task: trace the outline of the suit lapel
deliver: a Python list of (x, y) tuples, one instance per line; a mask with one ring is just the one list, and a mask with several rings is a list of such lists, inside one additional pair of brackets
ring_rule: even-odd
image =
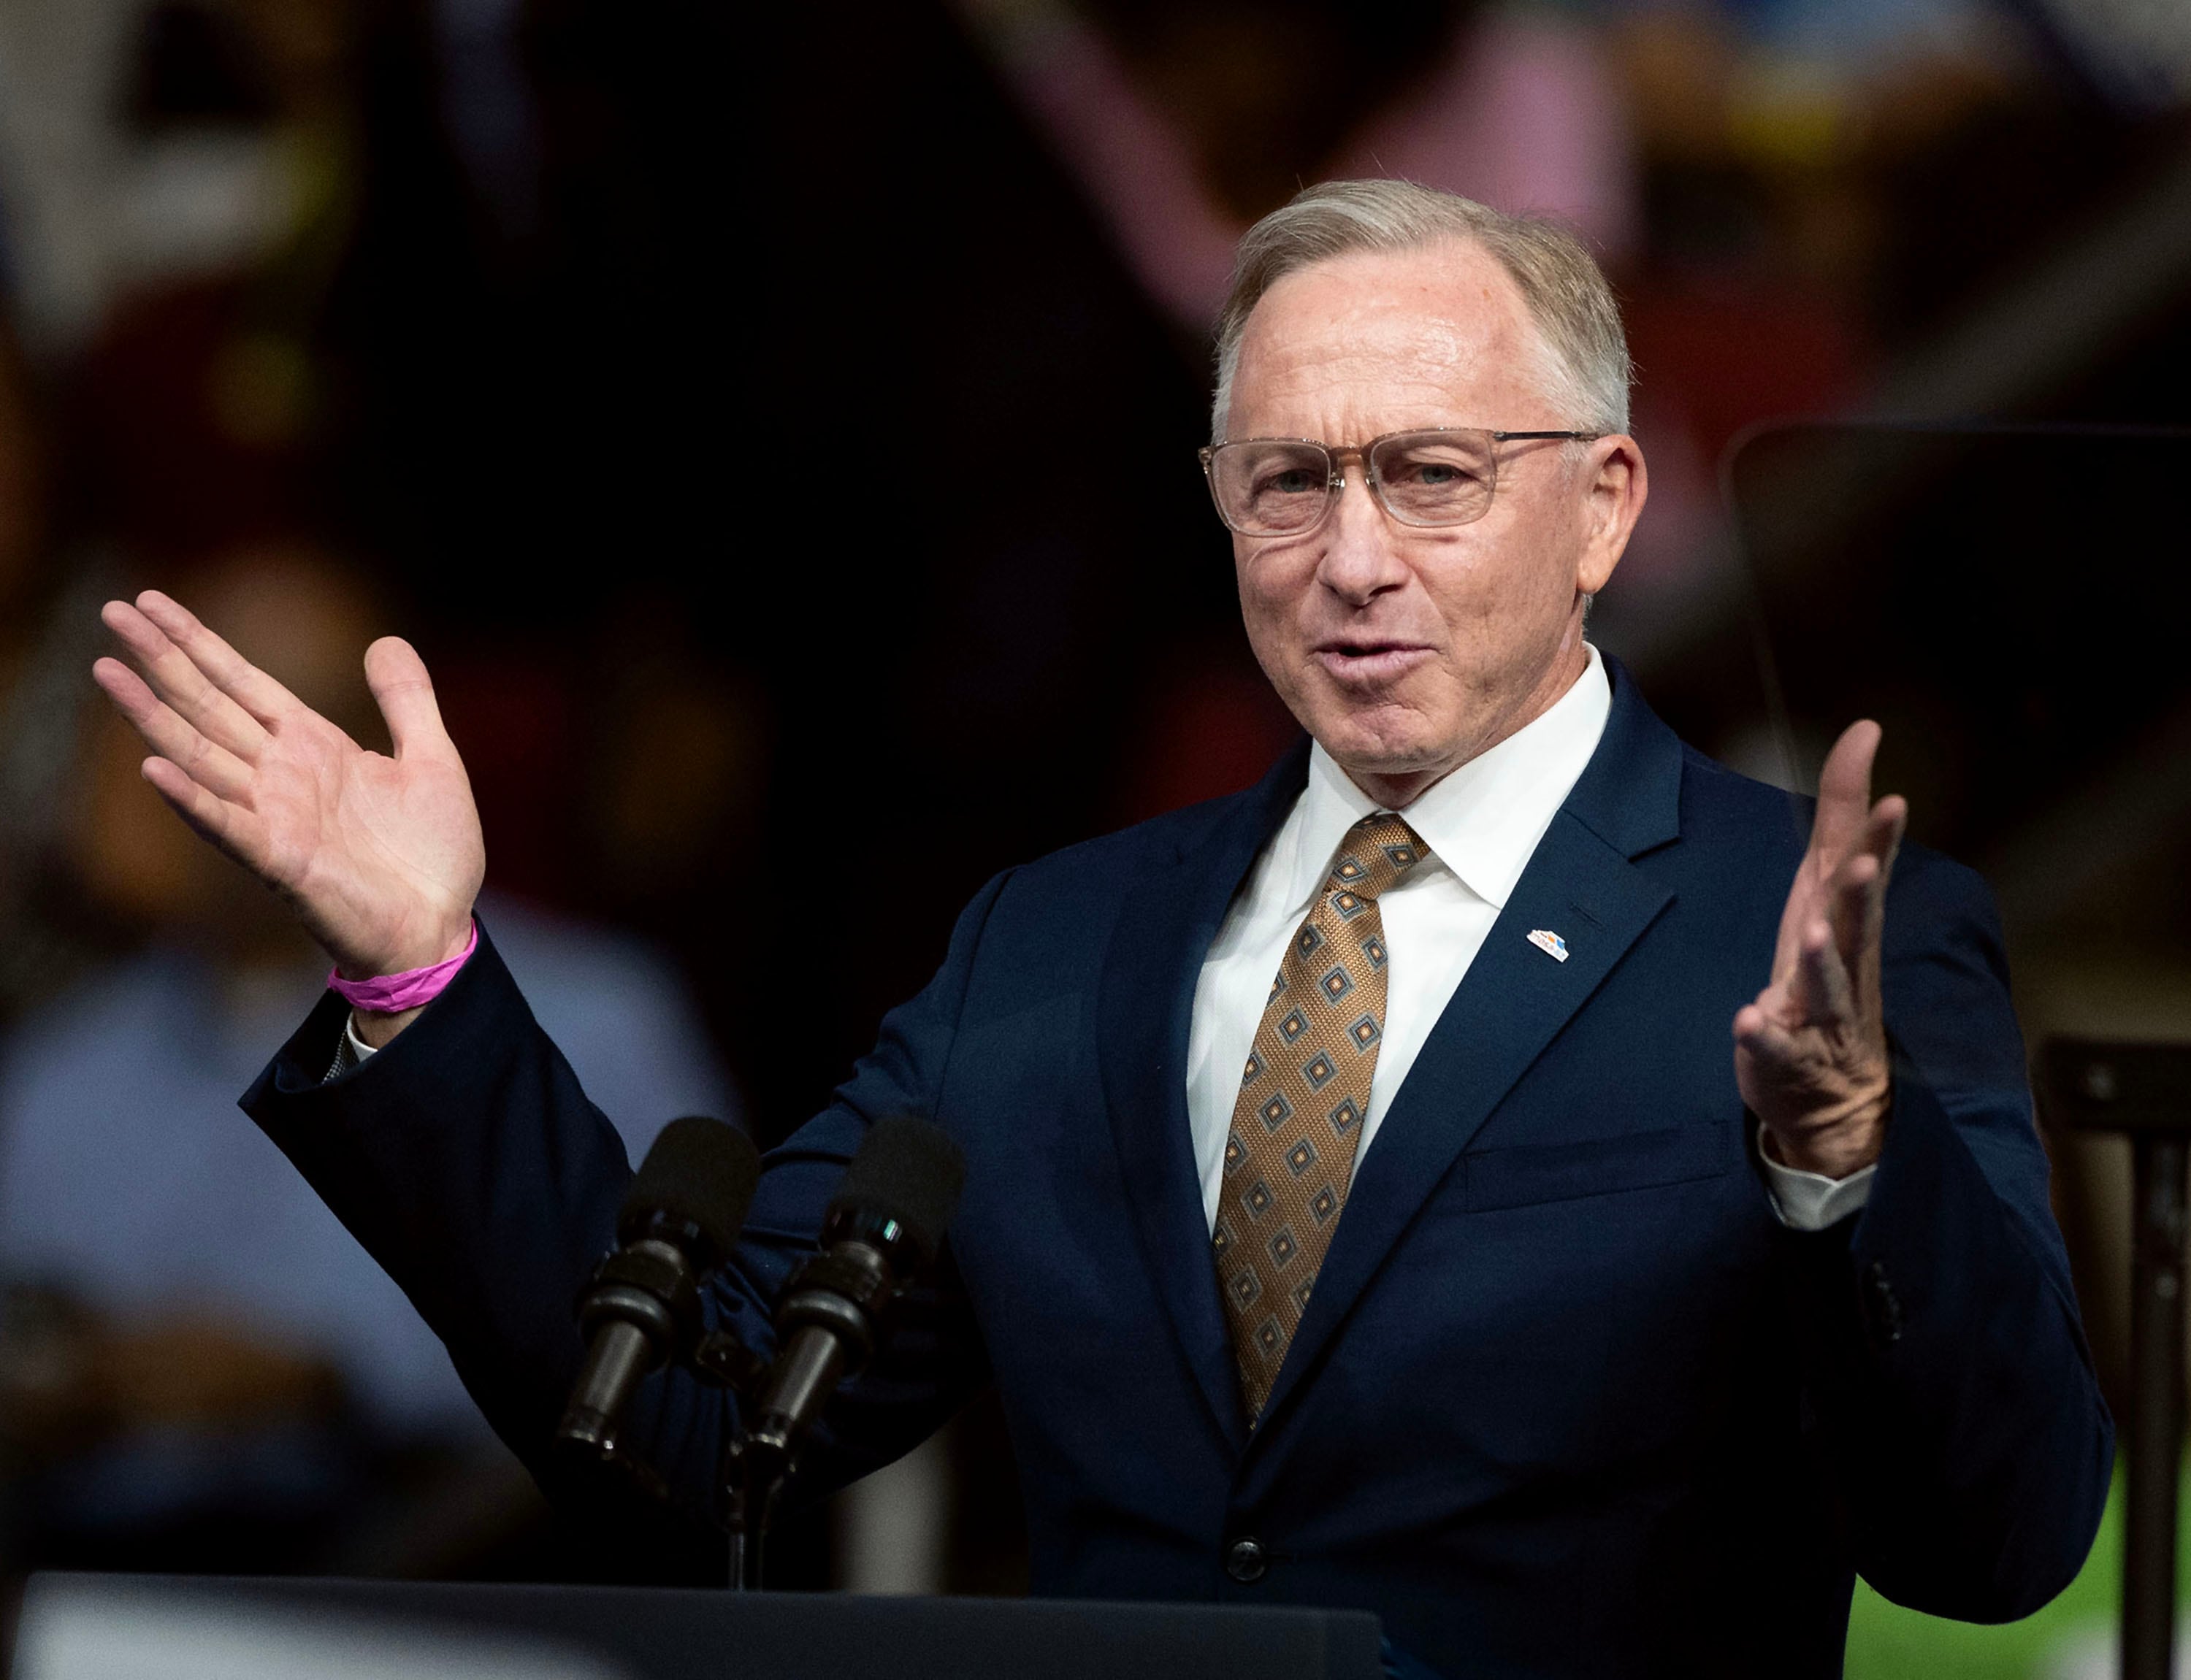
[[(1615, 703), (1597, 752), (1545, 834), (1461, 985), (1432, 1031), (1362, 1160), (1312, 1296), (1263, 1413), (1266, 1422), (1287, 1401), (1421, 1206), (1497, 1105), (1668, 904), (1672, 894), (1632, 860), (1677, 835), (1681, 746), (1670, 730), (1644, 707), (1624, 670), (1608, 658)], [(1565, 939), (1568, 958), (1560, 962), (1528, 939), (1535, 929), (1555, 931)]]
[(1201, 839), (1175, 853), (1152, 856), (1147, 877), (1131, 887), (1104, 960), (1098, 1002), (1099, 1063), (1113, 1130), (1151, 1274), (1218, 1426), (1237, 1448), (1247, 1439), (1238, 1383), (1216, 1281), (1186, 1101), (1187, 1061), (1194, 994), (1202, 964), (1236, 892), (1305, 784), (1309, 744), (1305, 738), (1255, 788), (1235, 802)]

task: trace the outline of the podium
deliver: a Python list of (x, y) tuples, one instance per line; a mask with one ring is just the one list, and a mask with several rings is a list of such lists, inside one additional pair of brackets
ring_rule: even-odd
[(1382, 1673), (1379, 1620), (1368, 1612), (1227, 1605), (731, 1592), (703, 1590), (39, 1573), (27, 1581), (17, 1629), (15, 1680), (101, 1680), (124, 1674), (219, 1674), (226, 1680), (336, 1672), (353, 1680), (968, 1680), (1032, 1674), (1066, 1680), (1377, 1680)]

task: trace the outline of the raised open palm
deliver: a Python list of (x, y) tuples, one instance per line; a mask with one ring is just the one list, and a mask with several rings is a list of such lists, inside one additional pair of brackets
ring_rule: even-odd
[(147, 590), (134, 603), (109, 602), (101, 614), (137, 668), (111, 657), (97, 661), (93, 675), (153, 751), (143, 775), (192, 826), (284, 896), (348, 979), (398, 973), (452, 957), (465, 945), (485, 865), (481, 829), (464, 765), (442, 724), (425, 666), (408, 644), (391, 637), (375, 642), (364, 655), (367, 678), (390, 733), (393, 757), (366, 750), (254, 666), (168, 596)]
[(1784, 1162), (1841, 1178), (1876, 1159), (1890, 1095), (1891, 1071), (1880, 985), (1887, 886), (1908, 816), (1906, 803), (1898, 797), (1870, 800), (1871, 770), (1881, 733), (1876, 723), (1851, 724), (1836, 742), (1822, 769), (1812, 837), (1785, 903), (1769, 983), (1733, 1019), (1736, 1076), (1745, 1103), (1767, 1126)]

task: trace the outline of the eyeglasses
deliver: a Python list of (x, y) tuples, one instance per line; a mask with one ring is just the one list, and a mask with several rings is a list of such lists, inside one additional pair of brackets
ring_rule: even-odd
[(1221, 520), (1233, 531), (1252, 537), (1303, 535), (1323, 523), (1345, 486), (1341, 461), (1354, 457), (1364, 461), (1368, 485), (1387, 513), (1402, 525), (1429, 528), (1458, 526), (1480, 519), (1490, 507), (1496, 480), (1496, 446), (1508, 441), (1545, 440), (1593, 441), (1606, 434), (1579, 431), (1505, 431), (1453, 428), (1388, 434), (1358, 447), (1333, 446), (1306, 439), (1254, 439), (1204, 447), (1198, 452)]

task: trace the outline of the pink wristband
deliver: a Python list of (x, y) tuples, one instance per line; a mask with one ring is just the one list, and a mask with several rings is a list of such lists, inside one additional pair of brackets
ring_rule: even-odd
[(358, 1010), (375, 1013), (394, 1013), (424, 1006), (440, 995), (473, 953), (478, 943), (478, 928), (475, 919), (467, 944), (458, 955), (436, 964), (393, 975), (355, 981), (344, 980), (337, 971), (330, 973), (328, 985)]

